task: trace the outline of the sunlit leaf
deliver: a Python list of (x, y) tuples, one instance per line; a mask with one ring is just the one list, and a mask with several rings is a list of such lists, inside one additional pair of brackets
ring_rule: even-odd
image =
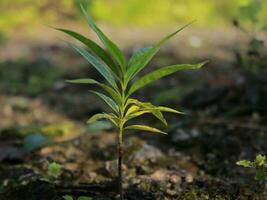
[(130, 89), (127, 95), (129, 96), (130, 95), (139, 89), (161, 78), (176, 72), (180, 70), (198, 69), (202, 67), (202, 66), (207, 63), (205, 62), (197, 64), (190, 65), (192, 64), (182, 64), (174, 65), (166, 67), (161, 68), (150, 73), (144, 76), (135, 82)]
[(132, 119), (143, 115), (148, 113), (152, 113), (148, 110), (139, 110), (141, 111), (137, 111), (133, 113), (126, 116), (127, 121)]
[(120, 76), (120, 72), (118, 67), (110, 57), (110, 55), (103, 49), (97, 44), (93, 41), (78, 33), (74, 31), (66, 29), (58, 28), (56, 28), (56, 29), (65, 33), (73, 37), (78, 40), (84, 44), (94, 53), (107, 64), (107, 65), (118, 78)]
[(134, 105), (133, 105), (127, 110), (126, 115), (126, 116), (131, 114), (141, 109), (139, 108), (141, 107)]
[(112, 75), (111, 71), (105, 66), (96, 58), (84, 49), (73, 44), (69, 43), (68, 43), (71, 47), (83, 56), (88, 62), (92, 64), (92, 65), (107, 81), (115, 88), (117, 88), (115, 80), (113, 76)]
[(257, 167), (261, 167), (266, 165), (267, 161), (266, 156), (260, 154), (256, 156), (255, 162)]
[(97, 26), (94, 21), (92, 17), (89, 15), (88, 14), (82, 5), (81, 4), (81, 9), (83, 13), (86, 18), (89, 25), (94, 31), (98, 36), (99, 38), (106, 47), (107, 49), (113, 57), (120, 65), (123, 70), (127, 69), (126, 68), (126, 60), (123, 54), (119, 48), (118, 49), (117, 45), (112, 42)]
[(102, 113), (98, 113), (100, 114), (96, 114), (91, 117), (87, 122), (89, 124), (93, 123), (99, 120), (106, 119), (110, 121), (117, 126), (118, 126), (118, 120), (116, 116), (112, 114)]
[(159, 129), (144, 125), (131, 125), (129, 126), (124, 129), (129, 130), (141, 130), (150, 132), (157, 133), (168, 134), (160, 130)]
[(184, 113), (171, 108), (162, 106), (159, 106), (155, 108), (159, 110), (162, 112), (167, 112), (179, 114), (184, 114)]
[(246, 160), (241, 160), (236, 163), (236, 164), (243, 167), (254, 167), (255, 166), (253, 162)]
[(134, 76), (146, 66), (153, 57), (159, 50), (161, 46), (162, 45), (179, 32), (191, 24), (193, 23), (191, 22), (169, 35), (165, 37), (161, 40), (155, 45), (144, 53), (137, 59), (134, 60), (128, 68), (127, 71), (126, 77), (127, 81), (131, 80)]

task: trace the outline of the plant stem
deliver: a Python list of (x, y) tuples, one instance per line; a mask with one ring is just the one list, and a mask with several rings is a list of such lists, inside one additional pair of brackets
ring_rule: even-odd
[(123, 129), (125, 121), (124, 117), (125, 113), (125, 100), (126, 102), (125, 96), (125, 92), (127, 87), (127, 83), (125, 83), (125, 79), (123, 76), (123, 78), (121, 86), (122, 91), (121, 92), (121, 97), (120, 114), (119, 132), (118, 135), (118, 186), (120, 198), (120, 200), (123, 200), (123, 188), (122, 171), (122, 166), (123, 150), (122, 146), (123, 140), (122, 142), (123, 133)]
[(119, 130), (118, 139), (118, 186), (119, 190), (120, 200), (123, 200), (123, 195), (122, 180), (123, 182), (122, 177), (122, 158), (123, 154), (122, 145), (122, 130), (123, 130), (120, 126)]

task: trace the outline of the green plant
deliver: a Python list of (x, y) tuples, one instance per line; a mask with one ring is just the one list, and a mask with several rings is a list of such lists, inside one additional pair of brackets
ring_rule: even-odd
[(261, 53), (261, 51), (264, 46), (264, 41), (259, 37), (260, 33), (266, 30), (266, 24), (261, 22), (266, 20), (261, 20), (262, 16), (262, 12), (264, 9), (264, 4), (265, 4), (264, 0), (249, 0), (247, 5), (240, 7), (238, 16), (237, 17), (233, 22), (234, 26), (238, 28), (240, 30), (247, 35), (249, 41), (246, 52), (246, 58), (244, 58), (245, 56), (240, 52), (237, 53), (237, 58), (238, 60), (244, 68), (252, 72), (257, 72), (259, 68), (260, 64), (259, 64)]
[[(80, 197), (79, 196), (77, 200), (92, 200), (92, 198), (91, 197), (81, 196)], [(66, 200), (74, 200), (74, 198), (73, 197), (69, 195), (67, 195), (63, 196), (63, 199)]]
[(81, 9), (86, 18), (89, 25), (97, 35), (106, 48), (106, 50), (102, 49), (97, 43), (74, 31), (63, 29), (56, 29), (64, 32), (85, 44), (90, 51), (88, 51), (76, 45), (69, 43), (69, 46), (78, 52), (106, 79), (107, 83), (102, 83), (93, 79), (85, 78), (67, 81), (71, 83), (86, 84), (93, 84), (99, 86), (106, 94), (95, 91), (91, 91), (98, 96), (110, 107), (111, 111), (110, 113), (102, 113), (92, 116), (88, 121), (88, 123), (93, 123), (99, 120), (105, 119), (111, 121), (118, 129), (118, 167), (119, 189), (120, 199), (123, 199), (122, 190), (122, 159), (123, 153), (122, 151), (123, 135), (124, 130), (141, 130), (156, 133), (166, 133), (156, 128), (140, 124), (128, 125), (129, 121), (135, 118), (148, 113), (153, 115), (165, 125), (168, 125), (162, 113), (167, 112), (181, 114), (180, 112), (170, 108), (162, 106), (156, 106), (148, 102), (142, 102), (131, 97), (138, 90), (157, 80), (180, 70), (193, 69), (199, 69), (206, 63), (192, 64), (180, 64), (163, 67), (147, 74), (135, 81), (132, 80), (147, 65), (152, 58), (159, 50), (162, 45), (191, 23), (188, 24), (167, 36), (151, 47), (143, 48), (137, 51), (128, 62), (122, 52), (96, 25), (91, 16), (89, 16), (81, 4)]
[(252, 168), (256, 170), (255, 179), (255, 180), (260, 181), (266, 181), (267, 179), (267, 159), (265, 155), (264, 155), (258, 154), (260, 155), (257, 155), (254, 161), (245, 160), (241, 160), (237, 162), (237, 165), (248, 168)]
[(57, 179), (62, 173), (62, 165), (59, 164), (55, 162), (51, 162), (53, 163), (49, 163), (48, 168), (48, 174), (55, 179)]

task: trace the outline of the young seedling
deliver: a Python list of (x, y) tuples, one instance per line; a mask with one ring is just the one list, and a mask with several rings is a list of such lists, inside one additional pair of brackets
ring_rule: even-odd
[(267, 160), (266, 156), (260, 154), (258, 155), (257, 155), (254, 161), (245, 160), (241, 160), (237, 162), (237, 165), (248, 168), (251, 168), (256, 170), (255, 176), (255, 180), (262, 182), (267, 180)]
[[(80, 54), (103, 76), (106, 81), (106, 84), (90, 78), (85, 78), (68, 81), (71, 83), (97, 85), (104, 93), (93, 91), (92, 92), (101, 98), (110, 108), (110, 113), (102, 113), (96, 114), (89, 119), (87, 123), (93, 123), (99, 120), (105, 119), (110, 121), (117, 127), (118, 131), (117, 137), (118, 143), (118, 178), (120, 199), (123, 200), (122, 179), (122, 160), (123, 154), (122, 147), (124, 130), (137, 130), (146, 131), (154, 133), (166, 133), (156, 128), (141, 124), (129, 124), (130, 120), (145, 114), (152, 114), (165, 125), (168, 125), (163, 115), (163, 112), (167, 112), (181, 114), (181, 112), (164, 106), (156, 106), (148, 102), (142, 102), (136, 99), (132, 98), (133, 94), (142, 88), (161, 78), (174, 73), (180, 70), (197, 69), (201, 68), (205, 63), (205, 62), (197, 64), (179, 64), (163, 67), (147, 74), (140, 78), (137, 78), (137, 74), (142, 71), (152, 58), (159, 50), (162, 45), (191, 23), (188, 24), (160, 40), (158, 43), (150, 47), (142, 48), (136, 52), (134, 54), (129, 61), (127, 61), (121, 50), (99, 29), (91, 17), (81, 4), (81, 10), (91, 28), (97, 35), (106, 48), (105, 50), (93, 41), (74, 31), (65, 29), (57, 29), (73, 37), (81, 42), (87, 47), (89, 51), (74, 44), (68, 43), (68, 45)], [(135, 81), (132, 80), (136, 77)]]
[(247, 5), (243, 6), (241, 6), (239, 10), (239, 14), (235, 20), (233, 21), (233, 25), (241, 31), (247, 36), (249, 40), (249, 45), (248, 43), (246, 55), (242, 55), (242, 53), (241, 52), (237, 52), (237, 58), (240, 63), (244, 68), (250, 72), (256, 72), (256, 74), (259, 70), (261, 58), (261, 52), (265, 44), (264, 45), (264, 40), (262, 40), (259, 36), (261, 32), (265, 32), (267, 27), (265, 23), (262, 23), (262, 20), (260, 18), (262, 13), (264, 9), (264, 0), (249, 0)]

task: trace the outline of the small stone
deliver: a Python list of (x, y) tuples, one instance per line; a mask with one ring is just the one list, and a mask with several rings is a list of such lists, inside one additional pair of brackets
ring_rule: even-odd
[(188, 183), (192, 183), (194, 179), (192, 175), (190, 174), (188, 174), (185, 178), (186, 182)]
[(175, 174), (172, 174), (170, 177), (170, 182), (176, 184), (181, 183), (181, 177)]
[(157, 160), (159, 158), (163, 156), (163, 153), (157, 148), (151, 145), (145, 144), (144, 144), (142, 148), (136, 152), (131, 155), (130, 158), (134, 163), (139, 163), (137, 164), (144, 163), (145, 161), (149, 161), (153, 162)]
[(166, 181), (168, 177), (168, 171), (166, 170), (160, 170), (162, 169), (158, 170), (151, 175), (151, 179), (154, 181), (160, 181), (158, 182), (162, 181)]

